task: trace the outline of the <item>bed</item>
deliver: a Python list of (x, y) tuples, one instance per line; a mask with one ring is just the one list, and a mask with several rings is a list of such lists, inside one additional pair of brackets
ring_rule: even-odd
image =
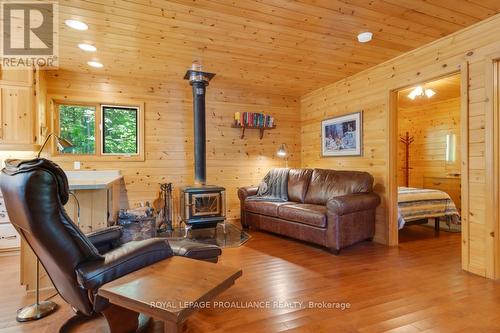
[(460, 216), (452, 199), (447, 193), (439, 190), (408, 187), (398, 187), (398, 226), (400, 230), (407, 224), (418, 221), (426, 221), (429, 219), (435, 219), (435, 229), (439, 231), (439, 218), (444, 217), (451, 223), (460, 224)]

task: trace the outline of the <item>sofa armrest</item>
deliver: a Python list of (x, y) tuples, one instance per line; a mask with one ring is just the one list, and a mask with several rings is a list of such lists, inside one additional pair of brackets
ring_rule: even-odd
[(240, 201), (244, 201), (247, 197), (252, 196), (257, 194), (258, 188), (259, 187), (254, 186), (250, 186), (248, 187), (242, 187), (238, 188), (238, 196), (240, 200)]
[(341, 196), (336, 197), (329, 200), (327, 204), (328, 211), (340, 216), (354, 212), (367, 210), (371, 209), (375, 209), (380, 203), (380, 198), (377, 194), (373, 193), (360, 193)]

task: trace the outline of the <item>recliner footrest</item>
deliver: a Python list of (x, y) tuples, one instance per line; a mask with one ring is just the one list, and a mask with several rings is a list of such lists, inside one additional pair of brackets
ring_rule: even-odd
[(218, 262), (218, 258), (222, 252), (220, 248), (216, 245), (199, 243), (186, 239), (175, 240), (173, 239), (169, 239), (168, 242), (174, 254), (174, 255), (181, 256), (194, 259), (203, 260), (214, 262)]

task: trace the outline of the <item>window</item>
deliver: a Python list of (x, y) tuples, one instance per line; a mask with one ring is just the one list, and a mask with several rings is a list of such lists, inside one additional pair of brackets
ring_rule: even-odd
[(103, 128), (102, 147), (103, 154), (125, 154), (134, 155), (138, 153), (138, 107), (128, 107), (106, 106), (108, 105), (102, 107), (102, 124)]
[(89, 103), (64, 103), (56, 103), (56, 126), (59, 136), (71, 142), (73, 146), (65, 149), (62, 153), (53, 149), (53, 153), (69, 156), (77, 156), (81, 158), (87, 156), (101, 156), (110, 159), (124, 157), (135, 159), (143, 159), (143, 134), (140, 126), (144, 121), (141, 106), (116, 105)]
[(72, 143), (73, 147), (66, 148), (62, 153), (65, 154), (95, 154), (95, 135), (96, 113), (95, 106), (73, 105), (59, 105), (58, 109), (59, 123), (59, 134), (62, 138), (66, 139)]

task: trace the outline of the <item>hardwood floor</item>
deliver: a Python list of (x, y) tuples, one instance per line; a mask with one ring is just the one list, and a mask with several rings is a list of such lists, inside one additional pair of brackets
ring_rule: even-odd
[[(320, 248), (269, 234), (251, 231), (252, 239), (240, 248), (224, 249), (221, 264), (243, 267), (243, 275), (233, 287), (219, 296), (216, 301), (240, 302), (240, 306), (252, 301), (303, 301), (306, 306), (309, 301), (350, 302), (350, 309), (343, 310), (299, 308), (265, 309), (229, 309), (215, 308), (201, 310), (186, 322), (187, 332), (236, 332), (240, 333), (261, 332), (357, 332), (361, 333), (376, 332), (500, 332), (500, 283), (476, 276), (460, 270), (460, 235), (442, 232), (436, 238), (433, 230), (418, 226), (405, 228), (401, 233), (401, 244), (397, 249), (366, 242), (345, 250), (339, 256), (335, 256)], [(24, 296), (23, 288), (17, 285), (19, 279), (18, 256), (0, 257), (0, 332), (53, 332), (56, 325), (70, 313), (69, 307), (58, 297), (53, 298), (61, 307), (56, 314), (37, 322), (22, 324), (15, 323), (15, 309), (31, 302), (32, 298)], [(82, 326), (77, 332), (106, 332), (103, 319), (99, 318)]]

